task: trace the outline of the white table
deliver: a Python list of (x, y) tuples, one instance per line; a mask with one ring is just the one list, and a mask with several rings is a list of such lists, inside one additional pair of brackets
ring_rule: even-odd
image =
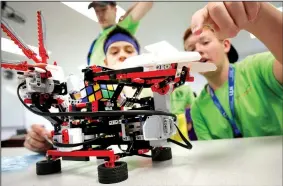
[[(278, 137), (268, 137), (225, 140), (203, 141), (193, 142), (193, 150), (188, 150), (172, 144), (173, 159), (166, 162), (158, 163), (152, 163), (151, 158), (135, 157), (128, 157), (123, 159), (128, 163), (129, 177), (126, 181), (119, 183), (115, 185), (156, 186), (170, 186), (207, 185), (212, 186), (216, 185), (231, 186), (277, 186), (282, 185), (282, 136)], [(97, 175), (97, 160), (93, 159), (88, 162), (78, 162), (62, 161), (62, 173), (44, 176), (36, 176), (35, 165), (31, 166), (27, 171), (7, 173), (2, 173), (2, 186), (17, 186), (21, 185), (34, 186), (77, 186), (81, 185), (86, 186), (92, 186), (99, 185)], [(20, 148), (8, 149), (2, 149), (2, 156), (11, 156), (32, 153), (24, 149)]]

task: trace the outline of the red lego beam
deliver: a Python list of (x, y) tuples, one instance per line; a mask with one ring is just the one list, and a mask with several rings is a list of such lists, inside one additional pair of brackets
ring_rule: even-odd
[(29, 59), (31, 59), (37, 63), (38, 63), (42, 62), (37, 58), (37, 54), (29, 48), (23, 44), (21, 40), (16, 36), (17, 35), (12, 32), (14, 31), (11, 31), (7, 23), (6, 23), (2, 21), (1, 23), (1, 27), (3, 31), (4, 32), (5, 32), (10, 39), (18, 46)]
[(49, 57), (45, 48), (44, 43), (43, 26), (43, 21), (41, 11), (37, 11), (37, 16), (38, 32), (38, 36), (39, 50), (39, 54), (42, 60), (41, 62), (43, 63), (47, 63), (47, 60)]
[(55, 150), (48, 150), (47, 153), (48, 156), (59, 157), (91, 157), (89, 156), (98, 157), (109, 157), (109, 162), (105, 162), (107, 163), (105, 165), (110, 167), (114, 167), (114, 162), (118, 159), (117, 155), (116, 157), (113, 150), (92, 150), (78, 151), (66, 152), (62, 152)]

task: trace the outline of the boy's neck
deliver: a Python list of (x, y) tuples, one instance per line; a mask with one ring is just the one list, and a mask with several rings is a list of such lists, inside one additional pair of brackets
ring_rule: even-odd
[(206, 78), (208, 82), (208, 84), (214, 91), (218, 89), (228, 80), (229, 68), (229, 63), (224, 63), (223, 67), (216, 73), (218, 74), (213, 74), (213, 76), (207, 77)]

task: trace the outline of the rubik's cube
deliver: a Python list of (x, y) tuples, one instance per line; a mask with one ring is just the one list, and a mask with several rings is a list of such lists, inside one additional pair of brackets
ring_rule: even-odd
[(82, 89), (80, 92), (81, 101), (84, 102), (91, 102), (99, 100), (104, 101), (111, 99), (114, 93), (114, 89), (113, 85), (107, 84), (95, 84), (93, 85), (89, 85)]

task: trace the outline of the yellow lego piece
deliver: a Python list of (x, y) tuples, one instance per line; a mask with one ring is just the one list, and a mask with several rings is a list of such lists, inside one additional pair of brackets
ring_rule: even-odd
[[(190, 141), (188, 134), (188, 130), (185, 114), (181, 114), (177, 115), (177, 125), (179, 129), (185, 138), (189, 141)], [(176, 141), (179, 142), (183, 142), (182, 138), (180, 136), (178, 131), (176, 131), (176, 132), (172, 137), (171, 135), (171, 139)]]

